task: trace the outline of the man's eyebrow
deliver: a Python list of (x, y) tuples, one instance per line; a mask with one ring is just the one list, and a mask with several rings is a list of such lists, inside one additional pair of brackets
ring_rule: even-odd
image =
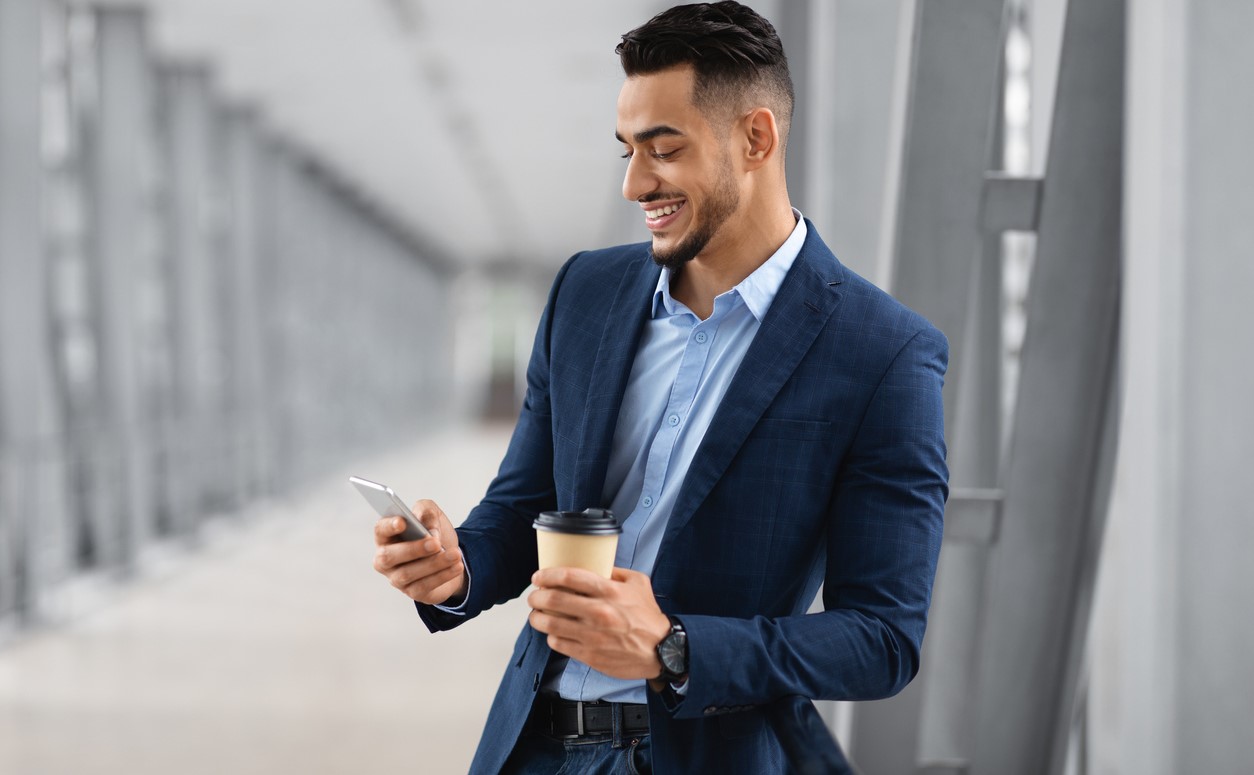
[[(658, 125), (634, 134), (633, 138), (636, 143), (644, 143), (661, 136), (684, 136), (684, 133), (676, 128), (666, 125)], [(615, 137), (618, 142), (623, 143), (627, 142), (618, 131), (615, 131)]]

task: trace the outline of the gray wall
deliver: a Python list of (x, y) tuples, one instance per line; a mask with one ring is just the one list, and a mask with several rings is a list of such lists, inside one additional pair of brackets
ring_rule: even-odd
[(1248, 773), (1249, 732), (1254, 714), (1254, 619), (1248, 613), (1254, 578), (1248, 552), (1254, 544), (1254, 513), (1247, 481), (1254, 458), (1254, 364), (1249, 301), (1254, 284), (1250, 245), (1254, 243), (1254, 159), (1248, 139), (1254, 135), (1254, 92), (1248, 87), (1254, 59), (1247, 35), (1254, 26), (1254, 6), (1244, 1), (1149, 0), (1131, 5), (1124, 336), (1124, 429), (1099, 602), (1094, 618), (1092, 680), (1092, 771), (1103, 773)]

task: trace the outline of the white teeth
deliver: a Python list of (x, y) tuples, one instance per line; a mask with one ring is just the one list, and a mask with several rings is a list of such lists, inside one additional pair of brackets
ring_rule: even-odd
[(668, 205), (658, 209), (645, 211), (645, 215), (650, 219), (655, 219), (663, 216), (672, 214), (680, 209), (682, 202), (681, 205)]

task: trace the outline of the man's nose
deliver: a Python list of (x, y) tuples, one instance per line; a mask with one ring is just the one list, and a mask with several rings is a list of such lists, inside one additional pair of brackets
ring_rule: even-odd
[(649, 171), (647, 161), (640, 158), (640, 154), (633, 154), (628, 160), (627, 167), (624, 178), (622, 192), (625, 198), (632, 201), (637, 201), (646, 194), (656, 190), (658, 183), (657, 178)]

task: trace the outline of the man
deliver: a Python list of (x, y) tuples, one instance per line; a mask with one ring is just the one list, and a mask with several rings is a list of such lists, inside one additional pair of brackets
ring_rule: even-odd
[[(771, 773), (788, 768), (767, 717), (780, 698), (873, 699), (897, 693), (916, 673), (941, 535), (947, 485), (940, 396), (948, 344), (933, 326), (842, 266), (788, 200), (783, 163), (794, 94), (784, 53), (772, 25), (743, 5), (724, 2), (672, 8), (624, 36), (618, 50), (626, 75), (618, 102), (616, 134), (627, 159), (623, 195), (640, 205), (652, 242), (577, 254), (559, 271), (537, 332), (522, 413), (496, 480), (459, 529), (429, 500), (415, 509), (437, 536), (423, 542), (387, 544), (402, 526), (392, 519), (378, 523), (375, 568), (412, 599), (430, 630), (450, 629), (536, 585), (527, 600), (533, 610), (515, 646), (472, 766), (472, 772), (570, 772)], [(609, 507), (624, 524), (611, 580), (574, 568), (538, 570), (532, 522), (540, 511)], [(805, 613), (822, 583), (824, 612)]]

